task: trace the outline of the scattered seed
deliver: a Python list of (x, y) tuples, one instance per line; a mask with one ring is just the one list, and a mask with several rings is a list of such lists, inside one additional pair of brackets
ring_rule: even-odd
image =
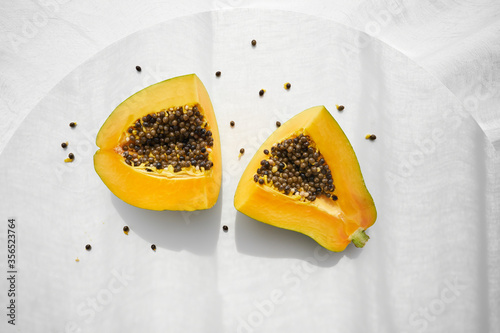
[(137, 66), (135, 67), (138, 72), (141, 72), (142, 68), (139, 66)]
[(373, 140), (372, 141), (376, 139), (376, 135), (372, 134), (367, 134), (365, 137), (365, 139)]
[(152, 243), (151, 248), (153, 251), (156, 251), (156, 246), (157, 245), (153, 244)]
[(289, 83), (285, 83), (284, 86), (285, 89), (288, 90), (291, 88), (291, 84)]
[(244, 154), (245, 150), (246, 149), (242, 148), (240, 150), (240, 154)]
[(342, 105), (336, 105), (338, 111), (343, 111), (344, 110), (344, 106)]
[(73, 153), (69, 153), (68, 156), (69, 159), (73, 160), (75, 157)]
[(78, 262), (80, 261), (79, 258), (76, 258), (75, 261)]
[(71, 122), (70, 121), (69, 126), (72, 128), (76, 127), (77, 123), (75, 122)]
[(86, 250), (89, 251), (93, 248), (92, 247), (90, 244), (87, 244), (85, 247)]
[(219, 71), (218, 71), (215, 73), (216, 77), (220, 77), (221, 76), (221, 72)]
[(128, 226), (124, 226), (123, 229), (123, 231), (127, 236), (130, 230)]
[(223, 226), (223, 231), (226, 232), (228, 231), (228, 226), (226, 225)]
[(264, 154), (268, 155), (269, 154), (269, 150), (267, 149), (265, 149), (263, 150)]
[(279, 127), (281, 126), (281, 122), (280, 121), (276, 121), (276, 127), (280, 128)]
[(335, 195), (330, 196), (333, 198), (331, 199), (335, 201), (338, 200), (338, 197)]
[(230, 121), (230, 126), (233, 127), (235, 126), (235, 122), (234, 121)]
[(252, 46), (256, 46), (257, 43), (256, 40), (252, 40), (251, 43)]
[(64, 148), (66, 148), (68, 146), (68, 142), (63, 142), (62, 144), (61, 142), (61, 147)]
[(264, 88), (263, 90), (262, 88), (259, 92), (259, 96), (263, 96), (265, 92)]

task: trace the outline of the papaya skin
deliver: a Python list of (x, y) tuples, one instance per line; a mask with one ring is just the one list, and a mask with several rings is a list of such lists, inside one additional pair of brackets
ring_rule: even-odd
[[(105, 185), (120, 199), (136, 207), (153, 210), (179, 210), (188, 211), (208, 209), (215, 205), (219, 195), (221, 183), (221, 151), (219, 133), (215, 116), (210, 98), (203, 84), (195, 74), (191, 74), (163, 81), (148, 87), (136, 93), (120, 104), (110, 115), (104, 123), (97, 135), (96, 143), (99, 148), (94, 156), (94, 168)], [(135, 120), (153, 112), (184, 105), (198, 105), (200, 111), (205, 117), (210, 127), (214, 141), (209, 158), (214, 164), (210, 170), (196, 173), (185, 171), (175, 173), (166, 169), (161, 172), (147, 172), (142, 168), (133, 167), (126, 164), (122, 155), (121, 147), (126, 137), (126, 130), (133, 124)]]
[[(369, 238), (364, 231), (374, 224), (377, 214), (374, 202), (365, 185), (356, 156), (349, 141), (336, 121), (324, 106), (316, 106), (302, 112), (283, 124), (265, 141), (249, 163), (240, 180), (234, 198), (234, 205), (237, 210), (254, 219), (274, 226), (299, 232), (311, 237), (328, 250), (339, 252), (344, 250), (351, 241), (358, 247), (362, 247)], [(270, 187), (256, 183), (253, 178), (256, 171), (260, 166), (260, 161), (265, 158), (264, 149), (270, 150), (274, 144), (294, 136), (299, 133), (310, 136), (323, 156), (331, 171), (335, 186), (335, 193), (338, 197), (337, 202), (320, 195), (315, 201), (301, 201), (294, 197), (280, 192)]]

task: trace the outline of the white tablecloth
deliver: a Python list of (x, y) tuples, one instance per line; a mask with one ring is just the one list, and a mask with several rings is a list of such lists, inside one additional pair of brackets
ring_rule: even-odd
[[(498, 332), (500, 325), (500, 158), (500, 93), (500, 2), (493, 0), (459, 4), (451, 0), (401, 2), (385, 0), (372, 5), (361, 1), (253, 1), (231, 0), (142, 3), (131, 1), (92, 2), (56, 1), (0, 3), (0, 132), (2, 220), (14, 214), (32, 223), (38, 215), (41, 221), (20, 235), (20, 249), (32, 266), (23, 268), (30, 276), (20, 274), (19, 299), (30, 303), (21, 305), (18, 325), (26, 331), (110, 331), (114, 329), (229, 332), (305, 331), (309, 326), (318, 332), (362, 331), (387, 332), (442, 332), (449, 328), (465, 332)], [(149, 32), (154, 36), (183, 16), (215, 10), (195, 17), (208, 29), (186, 46), (196, 51), (196, 39), (222, 38), (211, 41), (216, 55), (230, 30), (225, 24), (239, 25), (236, 18), (259, 12), (264, 23), (281, 22), (288, 16), (310, 28), (316, 16), (320, 26), (333, 27), (355, 38), (332, 35), (332, 40), (344, 41), (334, 58), (362, 48), (374, 53), (359, 56), (365, 64), (388, 65), (376, 57), (395, 57), (394, 67), (409, 71), (390, 74), (391, 67), (378, 68), (383, 77), (392, 78), (383, 84), (376, 81), (377, 67), (369, 76), (373, 81), (359, 85), (369, 87), (361, 101), (333, 81), (335, 98), (350, 102), (353, 109), (369, 109), (386, 88), (399, 81), (411, 86), (396, 86), (392, 96), (412, 96), (413, 100), (387, 101), (386, 124), (374, 117), (346, 116), (339, 120), (349, 136), (376, 127), (384, 155), (367, 149), (364, 140), (352, 140), (367, 180), (381, 213), (368, 246), (360, 253), (350, 248), (343, 257), (316, 251), (316, 247), (299, 236), (265, 226), (260, 227), (234, 212), (230, 204), (241, 166), (237, 167), (229, 152), (242, 145), (241, 138), (226, 142), (224, 202), (210, 215), (170, 215), (139, 212), (108, 195), (92, 172), (91, 158), (83, 159), (70, 173), (53, 175), (48, 168), (27, 174), (34, 167), (54, 163), (37, 152), (25, 151), (17, 157), (14, 149), (23, 149), (22, 135), (36, 142), (36, 150), (60, 141), (59, 135), (44, 132), (52, 119), (42, 117), (63, 104), (76, 119), (80, 105), (94, 97), (96, 109), (110, 109), (126, 96), (158, 77), (188, 71), (199, 72), (212, 95), (221, 127), (229, 120), (228, 101), (236, 96), (246, 106), (254, 101), (236, 88), (232, 93), (212, 82), (214, 59), (188, 58), (186, 68), (161, 68), (138, 85), (127, 85), (134, 72), (125, 74), (108, 66), (95, 86), (115, 88), (116, 92), (111, 101), (80, 84), (92, 83), (99, 68), (114, 56), (122, 64), (136, 65), (133, 40), (126, 37), (138, 31), (146, 46)], [(44, 272), (36, 273), (37, 261), (64, 268), (80, 249), (83, 239), (98, 245), (92, 253), (96, 259), (65, 273), (65, 281), (47, 266)], [(132, 226), (132, 249), (114, 231), (113, 217)], [(151, 230), (161, 231), (157, 258), (141, 246), (155, 237)], [(253, 34), (265, 41), (265, 32), (243, 21), (245, 41)], [(441, 128), (447, 139), (429, 144), (424, 135), (433, 135), (432, 128)], [(97, 298), (101, 306), (110, 292), (114, 298), (103, 310), (93, 310), (87, 299)], [(236, 227), (235, 234), (214, 235), (222, 221)], [(57, 258), (48, 257), (67, 243), (68, 236), (77, 244)], [(66, 225), (56, 205), (74, 208), (75, 216), (68, 217)], [(157, 59), (137, 49), (141, 65), (155, 64)], [(322, 83), (308, 87), (319, 97), (331, 94)], [(103, 115), (95, 112), (85, 120), (90, 127), (101, 123)], [(162, 220), (167, 216), (193, 222), (163, 226)], [(24, 157), (42, 158), (32, 165), (22, 165)], [(293, 102), (302, 109), (311, 105), (295, 96)], [(321, 72), (321, 61), (310, 65), (312, 72)], [(98, 219), (103, 219), (104, 231), (96, 234)], [(225, 62), (224, 75), (238, 66)], [(4, 301), (7, 284), (3, 278), (0, 292)], [(93, 137), (75, 135), (74, 139), (92, 142)], [(197, 219), (211, 217), (209, 224), (201, 226)], [(66, 121), (59, 109), (53, 121)], [(109, 257), (116, 245), (125, 251)], [(286, 297), (284, 302), (272, 301), (282, 292)], [(132, 271), (122, 264), (128, 259), (134, 264)], [(304, 278), (297, 272), (298, 264), (305, 268)], [(427, 109), (415, 113), (415, 102)], [(137, 223), (131, 216), (150, 221), (145, 224)], [(287, 110), (278, 116), (288, 119), (292, 112)], [(253, 132), (242, 130), (241, 137), (251, 137)], [(92, 221), (80, 221), (77, 214), (83, 214)], [(421, 166), (418, 153), (429, 159)], [(33, 133), (41, 125), (42, 139)], [(134, 309), (133, 296), (143, 308)], [(101, 55), (78, 67), (101, 50)], [(0, 230), (1, 240), (6, 239), (5, 227)], [(352, 28), (373, 36), (351, 33)], [(405, 124), (409, 129), (395, 127), (390, 124)], [(247, 85), (260, 84), (248, 77)], [(90, 186), (90, 194), (78, 190)], [(251, 123), (254, 119), (242, 117), (242, 121)], [(401, 117), (400, 121), (391, 121), (389, 117)], [(352, 300), (339, 297), (354, 294)], [(15, 330), (3, 320), (1, 325)], [(61, 201), (48, 200), (53, 195)], [(112, 202), (112, 212), (105, 209)], [(167, 260), (163, 266), (158, 257)], [(268, 108), (280, 109), (271, 103)]]

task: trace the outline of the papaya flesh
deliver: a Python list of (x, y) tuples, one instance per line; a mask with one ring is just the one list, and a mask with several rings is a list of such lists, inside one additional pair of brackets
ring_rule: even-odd
[(117, 197), (134, 206), (152, 210), (181, 210), (190, 211), (211, 208), (216, 202), (219, 194), (221, 182), (221, 151), (219, 135), (216, 119), (208, 93), (195, 73), (166, 80), (148, 87), (136, 93), (120, 104), (105, 121), (97, 135), (96, 144), (100, 149), (94, 154), (94, 167), (103, 182)]
[(377, 215), (374, 202), (365, 185), (357, 159), (351, 144), (338, 124), (324, 106), (318, 106), (303, 111), (279, 127), (262, 145), (250, 161), (239, 182), (234, 199), (234, 205), (237, 210), (254, 219), (274, 226), (299, 232), (309, 236), (327, 249), (338, 252), (344, 250), (351, 241), (358, 247), (362, 247), (368, 239), (365, 230), (374, 224)]

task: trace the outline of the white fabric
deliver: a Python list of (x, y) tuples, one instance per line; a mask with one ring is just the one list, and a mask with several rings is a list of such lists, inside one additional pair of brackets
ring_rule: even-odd
[[(54, 8), (54, 17), (15, 52), (9, 50), (10, 41), (0, 54), (3, 77), (1, 83), (3, 142), (0, 164), (2, 220), (14, 215), (19, 220), (19, 331), (95, 332), (100, 331), (321, 332), (446, 332), (496, 332), (500, 326), (500, 268), (499, 245), (500, 159), (491, 142), (495, 143), (495, 111), (498, 95), (478, 92), (477, 85), (498, 86), (497, 68), (488, 68), (499, 60), (492, 32), (498, 8), (495, 2), (458, 5), (446, 1), (390, 7), (371, 7), (354, 2), (269, 4), (262, 2), (218, 1), (211, 4), (193, 4), (111, 5), (69, 2)], [(215, 208), (205, 213), (146, 212), (129, 206), (112, 196), (92, 169), (95, 133), (108, 114), (119, 102), (137, 90), (162, 79), (191, 72), (196, 72), (207, 86), (216, 110), (223, 144), (224, 174), (223, 191)], [(235, 212), (231, 199), (243, 168), (279, 118), (283, 122), (306, 107), (324, 103), (339, 122), (354, 146), (367, 184), (377, 204), (379, 220), (368, 232), (372, 238), (362, 251), (351, 247), (341, 254), (327, 253), (305, 236), (264, 225)], [(24, 18), (31, 19), (41, 6), (3, 4), (7, 19), (2, 21), (2, 31), (20, 34)], [(68, 139), (78, 158), (73, 164), (60, 163), (66, 154), (58, 145)], [(84, 60), (117, 39), (127, 36), (78, 66)], [(364, 134), (374, 132), (379, 136), (376, 142), (365, 141)], [(239, 161), (236, 154), (241, 146), (246, 148), (246, 155)], [(125, 223), (132, 228), (128, 237), (120, 230)], [(79, 126), (73, 131), (66, 125), (75, 119)], [(488, 71), (492, 73), (487, 85), (481, 79)], [(293, 83), (290, 92), (281, 87), (286, 81)], [(95, 246), (90, 253), (83, 250), (86, 242)], [(334, 107), (339, 103), (347, 106), (341, 114)], [(4, 245), (6, 227), (0, 227), (0, 236)], [(186, 16), (182, 15), (212, 9), (217, 11)], [(265, 98), (258, 98), (257, 91), (266, 88)], [(0, 290), (7, 290), (6, 279), (1, 279)], [(2, 332), (14, 331), (3, 321)], [(256, 49), (248, 43), (254, 37), (258, 42)], [(133, 68), (138, 64), (144, 68), (139, 75)], [(234, 130), (228, 127), (229, 120), (237, 121)], [(223, 224), (230, 226), (227, 234), (220, 231)], [(356, 30), (364, 30), (376, 36), (372, 38)], [(214, 77), (215, 70), (223, 71), (220, 79)], [(243, 5), (251, 9), (228, 10)], [(465, 12), (476, 13), (465, 21)], [(156, 254), (148, 246), (157, 243)], [(105, 14), (113, 7), (114, 16)], [(60, 31), (60, 25), (73, 27)]]

